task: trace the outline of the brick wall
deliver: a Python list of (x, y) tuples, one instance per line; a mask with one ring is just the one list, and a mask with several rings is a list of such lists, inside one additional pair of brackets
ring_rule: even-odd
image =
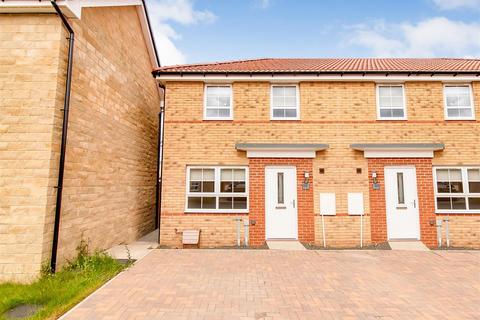
[[(313, 161), (313, 212), (319, 215), (319, 192), (336, 192), (337, 212), (347, 213), (347, 193), (352, 192), (363, 192), (366, 214), (370, 214), (368, 163), (362, 152), (349, 149), (350, 143), (419, 143), (423, 142), (444, 143), (446, 147), (444, 151), (436, 152), (432, 165), (445, 165), (479, 164), (480, 146), (475, 142), (480, 134), (479, 121), (444, 121), (443, 84), (439, 82), (405, 82), (405, 89), (409, 121), (376, 121), (375, 82), (300, 82), (301, 121), (270, 121), (270, 84), (266, 82), (243, 82), (233, 83), (234, 121), (203, 121), (203, 82), (167, 82), (164, 181), (162, 214), (183, 215), (185, 203), (185, 185), (186, 165), (215, 164), (249, 165), (245, 153), (236, 151), (234, 147), (236, 142), (267, 143), (329, 143), (330, 149), (318, 153)], [(480, 81), (472, 83), (477, 119), (480, 112)], [(335, 218), (340, 222), (353, 225), (354, 217)], [(344, 234), (354, 239), (356, 232)], [(324, 169), (324, 174), (319, 173), (320, 168)], [(356, 168), (362, 169), (358, 174)]]
[[(84, 8), (81, 20), (70, 19), (76, 34), (69, 127), (59, 248), (60, 262), (72, 256), (81, 239), (88, 240), (92, 249), (104, 249), (112, 245), (132, 241), (153, 229), (154, 215), (156, 160), (159, 97), (155, 81), (151, 75), (151, 66), (135, 7)], [(0, 183), (0, 280), (28, 281), (37, 275), (42, 263), (50, 259), (59, 156), (67, 51), (66, 33), (58, 16), (51, 14), (2, 15), (0, 19), (0, 173), (2, 179)]]
[[(474, 215), (449, 214), (451, 215), (438, 215), (436, 219), (444, 219), (448, 218), (449, 230), (449, 239), (451, 247), (465, 248), (473, 248), (480, 249), (480, 215)], [(444, 221), (442, 224), (442, 246), (446, 247), (446, 225)]]
[[(345, 214), (338, 214), (335, 216), (324, 216), (325, 240), (327, 247), (340, 248), (351, 248), (360, 247), (361, 238), (361, 225), (363, 228), (363, 247), (371, 244), (370, 216), (364, 216), (362, 224), (360, 216), (349, 216)], [(323, 237), (322, 216), (315, 216), (315, 245), (320, 246), (324, 246)]]
[(0, 19), (0, 246), (0, 282), (4, 280), (22, 281), (29, 280), (39, 272), (43, 258), (43, 242), (52, 240), (44, 238), (44, 225), (53, 211), (52, 200), (54, 196), (55, 174), (52, 164), (56, 161), (55, 152), (58, 142), (54, 128), (58, 125), (57, 121), (61, 106), (61, 95), (58, 90), (62, 86), (64, 65), (61, 58), (62, 46), (62, 28), (60, 20), (54, 15), (41, 15), (1, 14)]

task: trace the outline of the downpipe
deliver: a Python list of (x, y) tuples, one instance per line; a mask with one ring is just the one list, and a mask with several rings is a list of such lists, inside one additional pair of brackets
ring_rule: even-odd
[(155, 225), (158, 230), (158, 237), (157, 241), (160, 245), (161, 212), (162, 194), (163, 170), (164, 141), (164, 131), (165, 113), (165, 109), (166, 87), (160, 83), (159, 86), (162, 90), (162, 94), (163, 96), (160, 102), (159, 124), (158, 145), (157, 153), (158, 158), (157, 159), (156, 192), (156, 214)]
[(71, 89), (73, 59), (74, 39), (74, 32), (72, 28), (56, 3), (55, 0), (51, 0), (51, 4), (60, 18), (65, 28), (69, 34), (68, 38), (69, 42), (67, 68), (65, 91), (63, 114), (62, 134), (61, 143), (59, 169), (58, 176), (55, 214), (51, 257), (50, 266), (51, 272), (55, 273), (57, 268), (57, 260), (61, 212), (65, 163), (65, 159), (67, 142), (68, 126)]

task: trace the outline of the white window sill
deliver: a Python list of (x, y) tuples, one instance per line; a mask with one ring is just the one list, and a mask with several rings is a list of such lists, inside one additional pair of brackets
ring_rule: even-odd
[(469, 121), (467, 120), (473, 121), (477, 119), (473, 118), (459, 117), (457, 118), (445, 118), (446, 121), (453, 121), (457, 120), (464, 121)]
[(231, 209), (226, 210), (210, 209), (187, 209), (183, 212), (186, 213), (193, 213), (197, 214), (204, 213), (211, 213), (216, 214), (214, 213), (223, 214), (232, 214), (230, 213), (237, 214), (248, 214), (250, 210), (246, 209), (242, 209), (234, 210), (236, 209), (229, 210)]
[(387, 118), (377, 118), (378, 121), (386, 121), (393, 120), (397, 121), (401, 120), (399, 121), (404, 121), (409, 120), (405, 117), (400, 117), (402, 118), (396, 117), (391, 117)]
[(436, 210), (435, 213), (438, 214), (450, 214), (454, 215), (469, 214), (480, 214), (480, 210), (462, 210), (458, 209), (460, 210)]
[(291, 121), (300, 120), (300, 118), (296, 117), (298, 118), (291, 118), (283, 117), (281, 118), (270, 118), (271, 121)]
[(216, 118), (203, 118), (204, 121), (213, 121), (217, 120), (226, 121), (232, 121), (233, 119), (233, 117), (229, 117), (227, 118), (223, 117), (220, 117)]

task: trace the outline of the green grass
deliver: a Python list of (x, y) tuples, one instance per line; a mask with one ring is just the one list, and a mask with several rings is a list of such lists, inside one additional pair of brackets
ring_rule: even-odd
[(33, 283), (29, 284), (5, 283), (0, 285), (0, 320), (7, 319), (4, 315), (7, 311), (19, 305), (28, 304), (38, 305), (42, 307), (31, 317), (26, 319), (56, 319), (125, 268), (126, 267), (105, 254), (97, 253), (90, 255), (83, 241), (78, 250), (79, 252), (76, 259), (70, 262), (60, 271), (54, 274), (47, 272), (43, 272), (39, 280)]

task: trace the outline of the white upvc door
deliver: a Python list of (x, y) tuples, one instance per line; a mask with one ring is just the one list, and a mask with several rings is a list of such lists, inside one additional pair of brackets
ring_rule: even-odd
[(419, 214), (417, 188), (416, 175), (415, 167), (385, 167), (385, 190), (386, 204), (387, 232), (389, 240), (402, 239), (420, 239), (420, 233)]
[(297, 190), (296, 167), (266, 167), (265, 172), (265, 217), (266, 239), (298, 239), (297, 212)]

